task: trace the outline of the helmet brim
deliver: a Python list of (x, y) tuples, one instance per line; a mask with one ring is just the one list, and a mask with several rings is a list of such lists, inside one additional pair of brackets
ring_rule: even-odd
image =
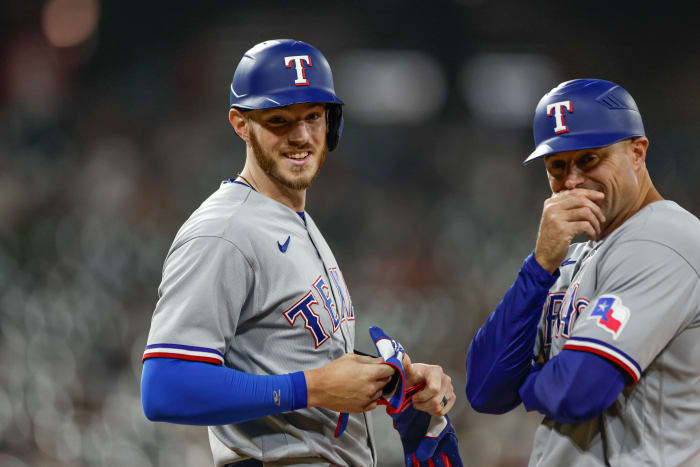
[(540, 143), (535, 149), (522, 163), (526, 164), (536, 159), (560, 152), (597, 148), (608, 146), (628, 138), (644, 136), (643, 132), (639, 134), (621, 133), (580, 133), (575, 135), (565, 136), (558, 135)]
[(325, 89), (313, 88), (305, 89), (296, 88), (292, 89), (288, 89), (263, 95), (249, 96), (238, 96), (237, 102), (229, 107), (249, 110), (277, 108), (297, 104), (318, 102), (342, 105), (345, 103), (335, 96), (334, 92)]

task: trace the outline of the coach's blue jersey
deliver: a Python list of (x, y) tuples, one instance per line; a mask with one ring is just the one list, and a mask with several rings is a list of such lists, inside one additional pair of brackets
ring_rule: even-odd
[(700, 220), (671, 201), (658, 201), (643, 208), (602, 241), (571, 245), (567, 259), (559, 269), (560, 275), (544, 304), (535, 347), (535, 355), (545, 361), (567, 349), (593, 353), (609, 360), (623, 371), (631, 383), (610, 408), (588, 423), (561, 424), (546, 418), (536, 432), (530, 466), (613, 466), (618, 467), (700, 465)]

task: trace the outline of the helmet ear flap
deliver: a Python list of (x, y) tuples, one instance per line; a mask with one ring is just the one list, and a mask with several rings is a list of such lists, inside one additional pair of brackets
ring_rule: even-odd
[(326, 108), (327, 130), (327, 142), (329, 151), (333, 151), (338, 145), (343, 128), (344, 120), (342, 114), (342, 106), (338, 104), (327, 104)]

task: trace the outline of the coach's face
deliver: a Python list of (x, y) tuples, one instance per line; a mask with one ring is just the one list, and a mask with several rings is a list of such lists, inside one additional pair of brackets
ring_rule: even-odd
[(606, 220), (601, 226), (601, 238), (610, 233), (639, 208), (644, 198), (641, 187), (642, 176), (646, 173), (645, 164), (646, 149), (649, 143), (645, 137), (638, 137), (624, 140), (606, 147), (563, 152), (546, 156), (544, 161), (551, 190), (555, 193), (581, 188), (602, 192), (605, 196), (603, 200), (596, 202), (600, 207)]
[(317, 103), (305, 103), (277, 108), (251, 111), (246, 113), (247, 141), (254, 153), (257, 163), (264, 173), (276, 183), (293, 190), (304, 190), (308, 188), (318, 173), (325, 160), (327, 150), (326, 133), (327, 129), (325, 104)]

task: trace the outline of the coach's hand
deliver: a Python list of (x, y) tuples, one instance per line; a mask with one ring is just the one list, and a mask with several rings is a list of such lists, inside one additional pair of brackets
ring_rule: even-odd
[(554, 194), (544, 202), (543, 210), (535, 250), (535, 260), (547, 271), (554, 273), (565, 258), (573, 238), (578, 234), (586, 234), (590, 240), (596, 240), (600, 238), (602, 228), (605, 218), (600, 207), (595, 203), (604, 200), (604, 194), (598, 191), (580, 188), (562, 191)]
[(307, 404), (311, 407), (322, 407), (339, 412), (355, 413), (368, 411), (374, 409), (385, 385), (389, 382), (394, 372), (393, 368), (387, 365), (380, 365), (382, 359), (351, 354), (347, 354), (320, 368), (304, 371), (307, 387)]
[(416, 393), (412, 399), (412, 403), (415, 408), (435, 416), (445, 416), (454, 405), (456, 401), (456, 397), (450, 377), (444, 373), (442, 368), (437, 365), (431, 365), (420, 363), (411, 363), (410, 356), (404, 355), (403, 364), (406, 375), (407, 387), (411, 387), (424, 382), (425, 386), (424, 389)]

